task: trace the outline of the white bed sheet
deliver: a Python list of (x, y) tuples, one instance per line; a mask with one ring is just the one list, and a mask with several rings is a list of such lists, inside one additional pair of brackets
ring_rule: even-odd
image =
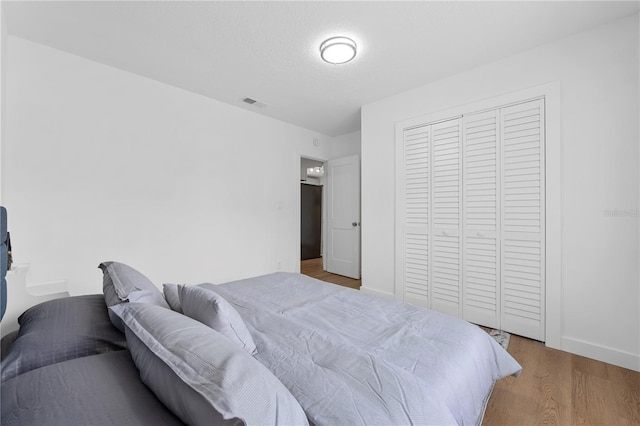
[(521, 366), (484, 331), (468, 322), (426, 309), (380, 298), (297, 274), (276, 273), (219, 285), (201, 284), (217, 292), (234, 305), (244, 320), (257, 346), (256, 358), (274, 373), (298, 400), (312, 423), (321, 425), (480, 424), (487, 399), (496, 380), (520, 372)]

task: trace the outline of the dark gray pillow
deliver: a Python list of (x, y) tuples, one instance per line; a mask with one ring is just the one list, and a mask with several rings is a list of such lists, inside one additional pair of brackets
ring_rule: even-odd
[(1, 375), (2, 381), (40, 367), (70, 359), (119, 350), (126, 349), (126, 339), (123, 333), (113, 326), (107, 313), (107, 309), (102, 295), (97, 294), (54, 299), (29, 308), (18, 319), (20, 327), (18, 334), (1, 361)]
[[(297, 401), (280, 381), (263, 365), (221, 334), (199, 322), (176, 312), (148, 304), (127, 303), (117, 305), (111, 308), (124, 322), (133, 360), (140, 371), (141, 380), (182, 420), (190, 424), (211, 424), (213, 419), (223, 418), (231, 423), (242, 422), (247, 425), (266, 425), (271, 424), (308, 425), (307, 417)], [(159, 362), (163, 363), (167, 368), (159, 368)]]
[(9, 333), (3, 337), (0, 341), (0, 361), (5, 358), (4, 357), (7, 352), (8, 354), (8, 351), (10, 347), (15, 340), (19, 331), (16, 330)]
[[(141, 290), (147, 290), (151, 292), (155, 292), (162, 298), (160, 290), (143, 274), (132, 267), (123, 263), (117, 262), (110, 261), (103, 262), (98, 266), (103, 272), (103, 294), (106, 305), (110, 307), (127, 301), (130, 293)], [(110, 311), (108, 314), (113, 324), (120, 330), (124, 332), (124, 326), (119, 318)]]
[(238, 344), (244, 350), (250, 354), (256, 354), (256, 346), (250, 333), (240, 315), (232, 305), (221, 296), (212, 290), (197, 287), (185, 286), (181, 285), (178, 289), (183, 314), (199, 321), (217, 331), (232, 341)]
[(137, 370), (127, 349), (122, 351), (100, 354), (61, 362), (33, 370), (3, 382), (0, 403), (2, 425), (158, 425), (167, 426), (184, 424), (172, 414), (140, 380)]

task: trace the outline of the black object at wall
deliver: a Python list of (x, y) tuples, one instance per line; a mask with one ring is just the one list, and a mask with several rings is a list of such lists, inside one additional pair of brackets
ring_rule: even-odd
[(6, 208), (0, 206), (0, 262), (1, 266), (0, 285), (0, 319), (3, 317), (6, 310), (7, 300), (7, 290), (6, 275), (9, 268), (8, 244), (7, 237), (8, 239), (7, 224), (7, 212)]
[(7, 266), (7, 271), (10, 270), (13, 262), (12, 250), (11, 243), (10, 232), (7, 232), (7, 237), (6, 241), (8, 254), (7, 259), (8, 259)]
[(321, 257), (322, 229), (322, 186), (311, 185), (307, 184), (301, 184), (301, 260), (313, 259)]

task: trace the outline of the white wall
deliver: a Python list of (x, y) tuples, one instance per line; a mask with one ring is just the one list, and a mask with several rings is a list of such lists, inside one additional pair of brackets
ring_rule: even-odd
[(360, 155), (361, 151), (361, 132), (359, 131), (354, 132), (335, 137), (334, 137), (330, 143), (330, 151), (331, 159), (337, 159), (354, 155)]
[[(561, 323), (563, 349), (631, 368), (640, 370), (639, 261), (639, 132), (639, 52), (637, 15), (440, 81), (362, 107), (362, 126), (363, 288), (377, 293), (394, 294), (394, 126), (396, 122), (556, 81), (561, 83), (562, 159), (562, 278)], [(606, 215), (612, 211), (624, 212), (618, 216)]]
[[(101, 292), (101, 274), (97, 267), (102, 260), (117, 260), (132, 264), (159, 285), (165, 282), (218, 282), (281, 270), (296, 271), (299, 267), (299, 191), (300, 156), (330, 158), (331, 138), (170, 86), (15, 37), (8, 38), (7, 138), (3, 142), (2, 195), (9, 212), (15, 262), (31, 262), (33, 282), (68, 279), (72, 294)], [(319, 147), (313, 145), (314, 137), (320, 141)]]

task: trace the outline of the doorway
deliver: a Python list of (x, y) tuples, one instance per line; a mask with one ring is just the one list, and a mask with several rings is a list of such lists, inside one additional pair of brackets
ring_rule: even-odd
[(321, 261), (323, 253), (323, 242), (324, 192), (324, 163), (320, 161), (305, 158), (301, 158), (300, 166), (301, 170), (300, 179), (300, 201), (301, 199), (300, 212), (301, 225), (300, 234), (300, 261), (318, 259)]
[(319, 185), (314, 185), (301, 182), (301, 260), (318, 259), (322, 258), (322, 201), (323, 187)]
[[(360, 279), (360, 170), (359, 157), (355, 155), (325, 162), (302, 157), (300, 161), (301, 199), (301, 228), (300, 255), (301, 261), (312, 259), (319, 253), (316, 248), (313, 254), (307, 252), (307, 244), (312, 244), (309, 235), (315, 235), (314, 239), (320, 238), (320, 260), (315, 263), (323, 265), (323, 270), (330, 273), (352, 278), (356, 280)], [(312, 231), (304, 229), (307, 223), (317, 223), (318, 210), (320, 214), (320, 227), (314, 226)], [(316, 201), (314, 207), (309, 207), (304, 200), (315, 197), (321, 204)], [(319, 186), (321, 190), (307, 188), (307, 186)], [(317, 192), (314, 196), (302, 192)]]

